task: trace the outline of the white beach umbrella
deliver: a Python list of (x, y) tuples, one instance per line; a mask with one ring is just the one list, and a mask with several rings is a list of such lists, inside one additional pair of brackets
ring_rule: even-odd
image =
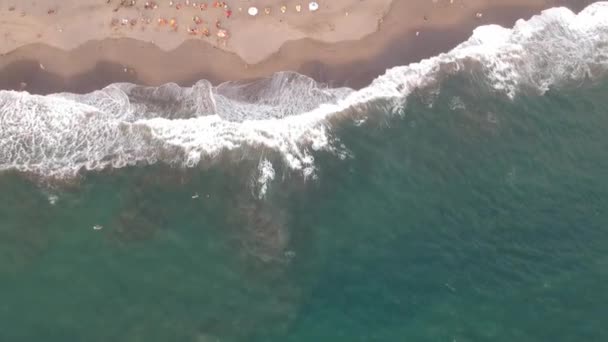
[(314, 1), (309, 3), (309, 11), (315, 11), (319, 9), (319, 6), (317, 2)]
[(252, 16), (256, 16), (258, 13), (258, 9), (255, 7), (250, 7), (248, 10), (248, 14)]

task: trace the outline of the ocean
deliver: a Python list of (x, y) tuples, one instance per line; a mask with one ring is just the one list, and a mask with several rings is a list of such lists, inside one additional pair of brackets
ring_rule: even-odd
[(117, 83), (90, 94), (33, 95), (26, 92), (0, 91), (0, 322), (0, 341), (196, 341), (607, 341), (608, 285), (608, 138), (608, 2), (595, 3), (577, 15), (564, 8), (551, 9), (510, 29), (490, 25), (476, 29), (472, 37), (450, 52), (414, 64), (393, 68), (361, 90), (326, 87), (301, 74), (285, 72), (250, 83), (235, 82), (214, 86), (204, 80), (186, 88), (171, 84), (156, 88)]

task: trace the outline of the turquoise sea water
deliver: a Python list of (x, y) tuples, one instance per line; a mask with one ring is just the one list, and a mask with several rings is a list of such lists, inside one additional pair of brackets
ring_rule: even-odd
[(521, 94), (512, 100), (477, 87), (473, 81), (455, 78), (444, 82), (438, 95), (420, 94), (410, 96), (407, 108), (393, 117), (377, 107), (371, 119), (359, 126), (348, 122), (334, 127), (333, 133), (349, 149), (350, 157), (343, 160), (327, 152), (316, 153), (317, 179), (305, 179), (286, 170), (270, 151), (255, 151), (274, 161), (277, 175), (263, 200), (256, 199), (250, 186), (257, 163), (228, 161), (206, 168), (183, 169), (160, 165), (82, 173), (78, 181), (51, 185), (23, 173), (1, 173), (0, 236), (0, 341), (129, 341), (561, 341), (607, 341), (608, 291), (608, 138), (608, 82), (555, 89), (542, 96)]

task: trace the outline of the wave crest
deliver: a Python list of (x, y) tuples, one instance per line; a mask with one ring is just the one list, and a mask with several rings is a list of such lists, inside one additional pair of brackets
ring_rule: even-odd
[[(314, 159), (309, 151), (323, 149), (341, 149), (330, 136), (329, 118), (345, 117), (345, 113), (356, 113), (358, 121), (367, 115), (366, 109), (380, 103), (385, 108), (399, 110), (413, 90), (436, 84), (446, 77), (458, 73), (481, 72), (483, 82), (513, 98), (521, 88), (544, 91), (563, 82), (604, 76), (608, 68), (608, 2), (597, 2), (577, 15), (565, 8), (549, 9), (527, 21), (519, 20), (512, 29), (492, 25), (476, 28), (470, 39), (448, 52), (413, 64), (393, 68), (359, 91), (346, 88), (328, 88), (305, 76), (290, 72), (281, 72), (265, 79), (249, 82), (228, 82), (215, 87), (203, 79), (190, 88), (169, 84), (158, 87), (145, 87), (123, 83), (113, 84), (101, 90), (82, 95), (66, 93), (43, 96), (11, 91), (0, 91), (0, 170), (14, 169), (54, 177), (72, 177), (82, 168), (92, 170), (161, 161), (167, 163), (193, 167), (204, 160), (211, 160), (223, 151), (249, 147), (270, 149), (280, 153), (288, 167), (309, 176), (314, 170)], [(267, 160), (263, 159), (262, 170), (272, 170)], [(274, 177), (260, 177), (260, 182), (270, 182)]]

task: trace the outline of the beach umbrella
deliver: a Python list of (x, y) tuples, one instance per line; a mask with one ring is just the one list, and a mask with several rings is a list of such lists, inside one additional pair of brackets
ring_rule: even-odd
[(252, 16), (256, 16), (258, 13), (258, 9), (255, 7), (250, 7), (248, 10), (248, 14)]
[(319, 6), (317, 2), (314, 1), (309, 3), (309, 11), (314, 11), (318, 10)]

